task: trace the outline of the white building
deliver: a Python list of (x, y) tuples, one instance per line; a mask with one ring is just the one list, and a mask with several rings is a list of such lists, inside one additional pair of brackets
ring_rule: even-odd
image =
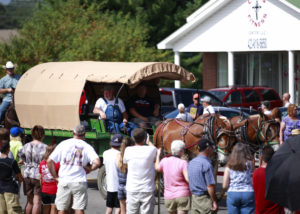
[[(206, 89), (229, 85), (267, 85), (276, 89), (280, 95), (284, 92), (290, 92), (292, 101), (299, 103), (300, 99), (300, 0), (211, 0), (187, 18), (187, 23), (158, 44), (158, 49), (173, 49), (175, 56), (175, 63), (180, 65), (180, 52), (203, 52), (203, 88)], [(176, 82), (175, 86), (180, 86)]]

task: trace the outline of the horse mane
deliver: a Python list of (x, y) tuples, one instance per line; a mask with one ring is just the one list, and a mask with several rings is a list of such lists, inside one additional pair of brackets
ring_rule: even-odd
[(259, 114), (253, 114), (255, 115), (250, 115), (249, 118), (252, 119), (253, 119), (259, 116)]
[(225, 116), (221, 115), (219, 115), (219, 118), (223, 120), (224, 123), (230, 124), (230, 120)]
[(281, 120), (282, 115), (281, 110), (280, 112), (278, 107), (276, 107), (272, 110), (272, 114), (271, 114), (273, 119), (278, 119), (280, 122)]
[(200, 115), (193, 121), (195, 122), (199, 122), (199, 119), (201, 121), (202, 120), (211, 116), (213, 116), (211, 114), (207, 114), (205, 115)]

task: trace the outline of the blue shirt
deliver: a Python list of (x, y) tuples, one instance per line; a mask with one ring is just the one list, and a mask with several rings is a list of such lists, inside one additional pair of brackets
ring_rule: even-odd
[(214, 177), (213, 168), (210, 160), (204, 156), (200, 154), (198, 156), (189, 162), (188, 167), (188, 174), (190, 191), (196, 196), (200, 196), (208, 192), (207, 186), (216, 183)]
[(230, 178), (230, 183), (229, 187), (228, 192), (253, 192), (252, 177), (252, 163), (250, 162), (249, 161), (246, 165), (246, 170), (244, 171), (236, 171), (229, 168)]
[(297, 115), (297, 120), (291, 120), (289, 116), (285, 116), (282, 121), (282, 123), (285, 123), (284, 137), (284, 141), (288, 139), (288, 138), (292, 136), (292, 130), (295, 129), (300, 129), (300, 119)]
[[(13, 77), (11, 77), (8, 75), (7, 75), (0, 79), (0, 89), (14, 88), (15, 89), (19, 79), (20, 79), (21, 76), (16, 74), (15, 73)], [(4, 95), (3, 101), (8, 102), (12, 102), (12, 93), (6, 93), (2, 94)]]

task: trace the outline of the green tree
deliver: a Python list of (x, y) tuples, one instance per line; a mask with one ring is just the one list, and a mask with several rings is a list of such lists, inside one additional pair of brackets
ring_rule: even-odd
[(0, 46), (0, 57), (2, 64), (7, 60), (13, 60), (19, 64), (18, 68), (21, 73), (25, 71), (30, 67), (42, 62), (57, 61), (71, 61), (84, 60), (107, 61), (166, 61), (168, 52), (158, 50), (154, 47), (147, 46), (148, 32), (148, 26), (141, 22), (141, 18), (137, 17), (134, 19), (128, 15), (124, 15), (122, 12), (108, 11), (100, 13), (100, 6), (94, 3), (88, 5), (82, 4), (76, 0), (70, 0), (66, 2), (61, 2), (59, 8), (44, 6), (34, 14), (31, 20), (26, 23), (20, 33), (20, 37), (14, 38), (10, 44), (4, 44)]
[[(135, 0), (98, 0), (103, 4), (102, 10), (118, 11), (120, 10), (131, 15), (133, 17), (137, 16), (142, 18), (142, 22), (148, 23), (149, 28), (148, 46), (154, 46), (172, 33), (181, 26), (186, 23), (186, 17), (190, 15), (203, 5), (209, 1), (207, 0)], [(181, 65), (196, 76), (196, 82), (192, 84), (188, 85), (188, 87), (198, 88), (202, 88), (202, 53), (181, 53)], [(174, 86), (173, 81), (162, 81), (162, 85), (172, 87)], [(171, 52), (169, 56), (169, 61), (173, 61), (173, 55)]]
[[(7, 59), (19, 63), (18, 72), (24, 72), (30, 67), (42, 62), (55, 61), (87, 60), (108, 61), (168, 61), (173, 62), (173, 54), (171, 51), (157, 50), (155, 45), (173, 32), (186, 22), (185, 18), (209, 0), (69, 0), (31, 0), (38, 6), (32, 18), (26, 22), (20, 32), (20, 37), (16, 38), (9, 44), (0, 45), (0, 63), (4, 64)], [(202, 54), (181, 53), (181, 65), (189, 71), (193, 72), (197, 79), (197, 82), (189, 86), (194, 87), (201, 88), (202, 64)], [(167, 81), (162, 84), (173, 86), (173, 81)], [(15, 2), (21, 2), (21, 0), (12, 0)]]
[(107, 9), (113, 11), (123, 11), (123, 13), (129, 13), (133, 17), (137, 16), (143, 19), (142, 21), (148, 23), (149, 29), (149, 45), (154, 46), (159, 42), (169, 35), (186, 22), (185, 18), (197, 9), (209, 0), (97, 0), (103, 5), (102, 9), (106, 10)]

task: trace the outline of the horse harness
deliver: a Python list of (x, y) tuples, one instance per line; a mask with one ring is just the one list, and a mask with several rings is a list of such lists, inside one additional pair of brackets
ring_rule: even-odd
[[(194, 136), (198, 138), (202, 137), (209, 140), (215, 144), (216, 146), (216, 143), (214, 139), (214, 125), (216, 118), (215, 116), (210, 116), (205, 123), (196, 122), (190, 123), (187, 125), (183, 124), (181, 120), (175, 119), (168, 119), (163, 122), (158, 134), (158, 137), (160, 134), (161, 140), (161, 146), (164, 151), (163, 136), (163, 132), (164, 128), (169, 122), (174, 120), (176, 123), (183, 127), (181, 131), (182, 141), (185, 142), (185, 136), (188, 132), (192, 134)], [(226, 133), (229, 137), (230, 136), (232, 131), (231, 130), (227, 130), (219, 126), (218, 128), (217, 126), (216, 134), (217, 132), (216, 140), (221, 136)], [(203, 126), (203, 130), (204, 131), (199, 134), (195, 133), (190, 130), (191, 126), (196, 125), (194, 124), (198, 125)], [(188, 150), (194, 146), (198, 144), (196, 142), (184, 148)], [(229, 146), (227, 145), (224, 147), (220, 148), (219, 149), (217, 145), (215, 149), (216, 149), (220, 151), (220, 149), (225, 149)], [(156, 146), (157, 142), (155, 142)], [(226, 152), (221, 151), (224, 153)]]
[[(263, 145), (264, 141), (266, 142), (271, 145), (277, 143), (272, 141), (278, 134), (278, 129), (276, 135), (272, 136), (272, 138), (268, 139), (267, 138), (267, 132), (269, 129), (271, 125), (279, 123), (274, 120), (275, 119), (269, 120), (263, 121), (263, 120), (259, 114), (258, 122), (257, 127), (256, 129), (255, 125), (247, 118), (242, 117), (239, 119), (239, 123), (240, 122), (246, 119), (247, 120), (244, 124), (244, 125), (238, 128), (236, 132), (236, 136), (243, 142), (245, 143), (249, 142), (248, 127), (249, 125), (255, 130), (256, 134), (256, 139), (259, 145)], [(254, 144), (249, 144), (252, 148), (253, 150), (257, 150), (259, 146), (253, 145)], [(263, 141), (262, 141), (260, 137), (261, 137), (265, 140)], [(267, 126), (263, 125), (267, 122)]]
[[(182, 123), (181, 120), (171, 118), (162, 122), (162, 125), (158, 133), (157, 137), (161, 136), (161, 147), (164, 152), (163, 134), (164, 129), (167, 124), (171, 121), (175, 121), (176, 122), (185, 129), (181, 130), (182, 141), (185, 142), (184, 140), (184, 136), (189, 132), (195, 136), (197, 137), (201, 137), (201, 135), (196, 134), (192, 132), (189, 130), (190, 128), (194, 123), (189, 123), (187, 126)], [(190, 148), (197, 144), (198, 143), (194, 143), (190, 145), (184, 148), (186, 149)], [(157, 140), (155, 143), (155, 146), (157, 146)], [(197, 124), (202, 125), (204, 124), (197, 123)]]

